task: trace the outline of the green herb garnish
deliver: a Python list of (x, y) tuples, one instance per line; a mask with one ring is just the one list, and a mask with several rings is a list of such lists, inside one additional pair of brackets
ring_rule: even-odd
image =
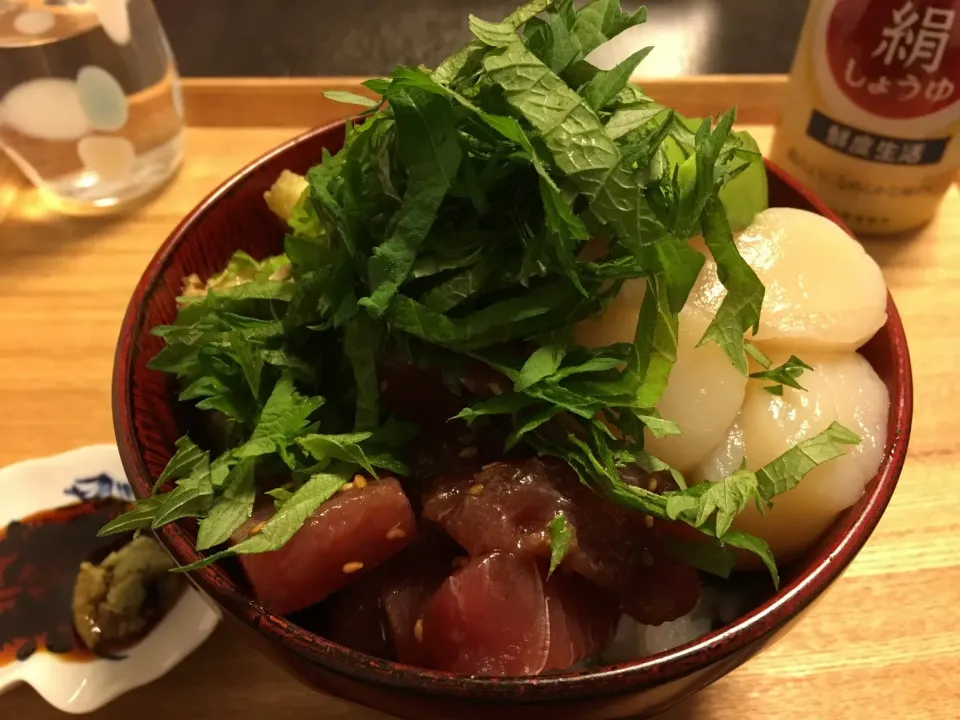
[[(751, 137), (733, 132), (734, 111), (703, 120), (686, 119), (654, 102), (627, 80), (648, 50), (638, 52), (610, 71), (600, 71), (584, 59), (592, 49), (645, 19), (645, 10), (626, 14), (615, 0), (595, 0), (577, 10), (571, 0), (534, 0), (499, 23), (470, 18), (474, 41), (432, 70), (399, 67), (387, 78), (364, 82), (382, 101), (338, 91), (327, 97), (364, 108), (362, 124), (347, 123), (344, 146), (334, 156), (326, 152), (304, 178), (285, 172), (266, 199), (290, 226), (282, 255), (258, 261), (239, 251), (225, 271), (201, 287), (192, 283), (174, 324), (153, 329), (166, 343), (150, 366), (178, 376), (183, 398), (216, 415), (216, 437), (226, 450), (214, 459), (185, 437), (156, 485), (167, 492), (142, 501), (102, 532), (154, 527), (185, 517), (200, 518), (199, 550), (220, 546), (251, 516), (258, 479), (292, 475), (292, 482), (269, 491), (279, 511), (256, 534), (197, 563), (204, 565), (226, 555), (277, 550), (355, 471), (407, 473), (404, 451), (416, 429), (385, 416), (377, 366), (385, 356), (413, 357), (441, 367), (446, 384), (459, 392), (459, 369), (467, 361), (485, 363), (512, 382), (512, 391), (486, 400), (466, 397), (465, 421), (497, 414), (512, 425), (507, 447), (519, 445), (566, 460), (590, 488), (622, 506), (696, 527), (713, 540), (699, 562), (723, 572), (727, 545), (756, 552), (778, 578), (767, 544), (731, 529), (732, 519), (750, 502), (764, 508), (814, 466), (835, 457), (857, 437), (837, 425), (794, 448), (759, 472), (741, 470), (718, 483), (688, 487), (682, 476), (642, 449), (644, 427), (660, 437), (680, 430), (655, 410), (676, 358), (678, 316), (705, 260), (685, 239), (702, 232), (727, 294), (701, 342), (715, 342), (746, 375), (745, 332), (757, 329), (764, 287), (737, 251), (731, 233), (766, 205), (766, 175)], [(588, 350), (570, 341), (575, 323), (600, 313), (628, 278), (647, 280), (634, 341)], [(622, 481), (620, 469), (631, 464), (671, 474), (677, 489), (660, 494)], [(551, 572), (561, 562), (574, 536), (561, 515), (550, 524)], [(794, 359), (755, 376), (794, 387), (803, 363)], [(605, 240), (603, 254), (580, 258), (589, 238)]]
[(548, 525), (549, 532), (550, 546), (551, 550), (548, 577), (559, 567), (570, 548), (575, 536), (575, 532), (573, 528), (567, 524), (565, 516), (561, 515), (556, 516)]
[(804, 371), (811, 371), (815, 369), (792, 354), (791, 356), (779, 366), (774, 367), (772, 361), (768, 358), (755, 346), (751, 344), (747, 346), (747, 352), (765, 369), (749, 374), (750, 378), (771, 381), (774, 385), (765, 385), (762, 389), (774, 395), (782, 395), (784, 385), (799, 390), (806, 390), (799, 384), (798, 379)]

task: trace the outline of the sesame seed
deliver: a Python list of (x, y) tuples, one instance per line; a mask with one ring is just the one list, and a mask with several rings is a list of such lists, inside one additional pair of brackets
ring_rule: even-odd
[(481, 470), (487, 470), (499, 464), (497, 463), (499, 462), (492, 462), (482, 466)]
[(343, 565), (342, 569), (345, 574), (351, 574), (357, 572), (363, 568), (364, 564), (359, 561), (352, 561)]
[(644, 517), (644, 523), (645, 527), (649, 529), (653, 527), (654, 523), (654, 518), (648, 515)]
[(347, 492), (351, 490), (355, 487), (353, 482), (347, 482), (342, 485), (339, 489), (340, 492)]
[(388, 382), (387, 380), (383, 380), (380, 385), (380, 390), (381, 392), (385, 392), (387, 390), (388, 386)]
[(475, 496), (480, 495), (483, 491), (483, 484), (476, 484), (471, 486), (468, 490), (468, 494)]
[(656, 490), (658, 486), (658, 482), (656, 478), (654, 477), (655, 478), (651, 478), (648, 484), (648, 488), (651, 492)]
[(463, 459), (468, 459), (472, 458), (476, 456), (478, 452), (477, 447), (469, 446), (462, 449), (459, 454), (459, 457)]
[(653, 565), (653, 559), (648, 551), (644, 551), (641, 557), (641, 565), (646, 566), (644, 567), (649, 567)]
[(401, 539), (406, 537), (406, 533), (398, 524), (388, 530), (386, 537), (389, 540)]
[(367, 482), (366, 478), (359, 474), (356, 474), (353, 479), (353, 483), (358, 489), (362, 489), (367, 486)]
[(417, 642), (423, 642), (423, 622), (422, 618), (419, 618), (414, 625), (414, 637)]
[(254, 525), (249, 535), (254, 535), (260, 532), (263, 528), (267, 521), (262, 521)]

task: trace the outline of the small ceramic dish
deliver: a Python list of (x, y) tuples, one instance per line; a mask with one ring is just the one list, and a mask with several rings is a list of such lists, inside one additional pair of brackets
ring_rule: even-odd
[[(49, 652), (35, 652), (25, 660), (13, 660), (0, 666), (0, 694), (22, 682), (31, 685), (48, 703), (65, 712), (84, 713), (96, 710), (123, 693), (161, 677), (195, 649), (211, 634), (221, 619), (220, 610), (189, 585), (174, 605), (147, 636), (124, 651), (118, 659), (70, 660)], [(45, 510), (50, 510), (84, 500), (113, 497), (132, 501), (133, 493), (124, 473), (116, 445), (103, 444), (85, 447), (54, 456), (20, 462), (0, 470), (0, 529), (11, 522)], [(0, 565), (0, 590), (4, 567)]]

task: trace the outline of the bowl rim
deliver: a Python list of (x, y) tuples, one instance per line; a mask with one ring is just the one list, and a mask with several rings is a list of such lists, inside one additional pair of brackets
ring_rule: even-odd
[[(888, 420), (894, 418), (882, 464), (866, 491), (860, 513), (851, 512), (834, 525), (817, 553), (805, 562), (806, 569), (781, 586), (776, 594), (735, 621), (692, 642), (652, 656), (591, 671), (532, 677), (477, 677), (423, 669), (375, 657), (335, 644), (273, 613), (243, 593), (215, 563), (192, 573), (194, 582), (232, 614), (282, 648), (329, 672), (375, 686), (451, 699), (480, 697), (491, 701), (536, 702), (592, 699), (635, 691), (680, 678), (720, 662), (770, 636), (812, 604), (845, 569), (872, 534), (892, 496), (906, 458), (913, 415), (913, 396), (911, 366), (903, 324), (892, 298), (888, 292), (886, 325), (880, 330), (891, 347), (894, 378)], [(339, 121), (305, 132), (260, 156), (219, 185), (179, 222), (148, 264), (130, 300), (119, 333), (112, 382), (112, 399), (115, 434), (125, 471), (138, 497), (150, 494), (152, 483), (133, 425), (132, 378), (137, 339), (144, 325), (146, 301), (164, 274), (177, 246), (223, 196), (259, 172), (261, 166), (300, 144), (340, 130), (345, 123)], [(181, 566), (200, 559), (184, 526), (175, 523), (159, 529), (156, 533)], [(811, 191), (769, 160), (764, 159), (767, 172), (804, 198), (816, 211), (852, 233)]]

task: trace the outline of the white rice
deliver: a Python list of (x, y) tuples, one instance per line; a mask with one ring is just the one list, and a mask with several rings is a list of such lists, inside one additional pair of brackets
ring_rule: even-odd
[(702, 637), (715, 628), (731, 622), (739, 616), (745, 608), (744, 596), (729, 590), (722, 590), (712, 587), (704, 587), (697, 604), (689, 613), (674, 620), (660, 625), (643, 625), (624, 614), (621, 618), (616, 635), (610, 647), (596, 659), (602, 665), (616, 664), (635, 660), (669, 650)]

